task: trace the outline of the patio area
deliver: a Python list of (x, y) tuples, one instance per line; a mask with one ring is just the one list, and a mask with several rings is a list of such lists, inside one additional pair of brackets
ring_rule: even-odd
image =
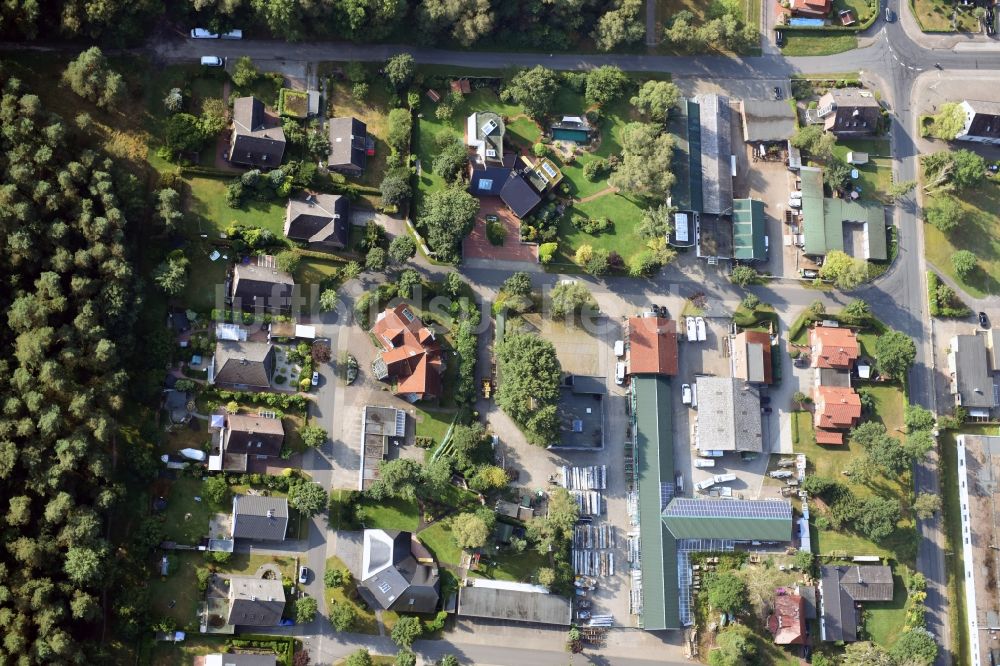
[[(537, 262), (537, 245), (520, 243), (520, 222), (498, 197), (482, 197), (480, 201), (480, 209), (472, 231), (463, 243), (463, 256), (467, 259), (490, 259), (512, 261)], [(488, 218), (495, 219), (503, 226), (505, 237), (503, 245), (493, 245), (487, 235)]]

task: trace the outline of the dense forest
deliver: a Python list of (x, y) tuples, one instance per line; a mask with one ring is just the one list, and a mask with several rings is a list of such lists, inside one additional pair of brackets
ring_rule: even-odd
[(106, 45), (127, 46), (142, 42), (156, 29), (171, 26), (185, 30), (197, 26), (216, 30), (243, 29), (254, 37), (273, 37), (295, 41), (307, 39), (344, 39), (362, 41), (395, 41), (437, 45), (471, 46), (475, 44), (512, 48), (566, 49), (586, 41), (604, 50), (640, 44), (644, 35), (643, 0), (463, 0), (176, 0), (10, 0), (0, 3), (0, 35), (8, 39), (68, 39), (97, 40)]
[(115, 480), (133, 454), (126, 449), (118, 424), (130, 386), (123, 360), (130, 352), (137, 307), (136, 280), (126, 241), (126, 213), (141, 209), (143, 195), (134, 177), (121, 176), (109, 158), (87, 147), (79, 130), (51, 112), (18, 80), (0, 69), (0, 170), (0, 239), (4, 281), (0, 302), (7, 313), (7, 325), (0, 329), (0, 471), (3, 546), (0, 550), (0, 663), (80, 663), (105, 661), (95, 640), (106, 634), (103, 590), (123, 584), (122, 572), (131, 569), (129, 549), (111, 545), (108, 516), (122, 505), (126, 488)]

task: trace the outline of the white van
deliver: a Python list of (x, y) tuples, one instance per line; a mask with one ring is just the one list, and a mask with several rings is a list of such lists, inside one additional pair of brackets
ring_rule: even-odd
[(626, 371), (626, 364), (623, 362), (618, 362), (616, 365), (616, 372), (615, 379), (617, 384), (620, 385), (624, 384), (625, 375)]
[(215, 39), (219, 37), (218, 33), (213, 33), (208, 30), (200, 28), (195, 28), (190, 31), (190, 37), (193, 39)]
[(614, 353), (616, 357), (620, 358), (624, 356), (624, 344), (623, 340), (617, 340), (614, 344)]
[(715, 467), (716, 463), (715, 459), (707, 458), (695, 458), (694, 463), (695, 468), (711, 468)]
[(243, 36), (242, 34), (242, 30), (238, 29), (234, 29), (221, 35), (221, 39), (237, 40), (241, 40)]
[(217, 56), (203, 56), (200, 60), (201, 66), (215, 67), (219, 67), (223, 66), (224, 62), (222, 58)]

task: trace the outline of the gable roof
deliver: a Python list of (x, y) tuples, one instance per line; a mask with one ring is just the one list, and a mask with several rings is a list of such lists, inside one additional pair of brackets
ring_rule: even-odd
[(541, 196), (532, 186), (525, 175), (521, 172), (515, 171), (504, 183), (500, 191), (500, 197), (518, 218), (522, 218), (530, 214), (538, 205), (541, 201)]
[(235, 415), (226, 415), (226, 425), (224, 445), (224, 449), (227, 453), (275, 456), (279, 455), (284, 439), (284, 431), (281, 419), (264, 417), (259, 415)]
[(712, 94), (701, 95), (696, 97), (700, 107), (700, 137), (701, 159), (702, 201), (702, 213), (724, 215), (731, 211), (733, 204), (733, 179), (731, 169), (731, 110), (728, 97)]
[(391, 375), (397, 379), (397, 395), (415, 395), (419, 400), (440, 395), (443, 361), (440, 347), (433, 333), (413, 312), (408, 304), (402, 303), (380, 313), (371, 332), (384, 349), (380, 358), (385, 367), (385, 376)]
[(289, 516), (287, 498), (256, 495), (234, 495), (232, 517), (232, 538), (273, 541), (284, 541), (286, 536)]
[(742, 100), (740, 104), (744, 141), (749, 142), (765, 142), (780, 141), (790, 138), (796, 131), (796, 121), (795, 112), (788, 102), (783, 100)]
[(772, 615), (768, 619), (768, 627), (774, 637), (774, 642), (780, 645), (801, 644), (805, 641), (806, 625), (804, 598), (796, 594), (777, 594), (774, 599), (774, 606)]
[(320, 194), (311, 194), (306, 196), (289, 199), (286, 209), (284, 232), (285, 236), (291, 239), (312, 243), (324, 243), (343, 248), (347, 246), (349, 230), (349, 203), (347, 198), (340, 195)]
[(628, 321), (629, 359), (629, 375), (648, 374), (675, 375), (678, 370), (678, 352), (676, 328), (676, 321), (657, 317), (630, 317)]
[(471, 162), (469, 192), (475, 196), (499, 196), (505, 183), (512, 176), (514, 160), (512, 154), (509, 158), (510, 165), (485, 165), (476, 161)]
[(890, 567), (883, 565), (846, 565), (844, 566), (821, 566), (821, 628), (823, 641), (857, 641), (857, 613), (855, 609), (855, 602), (873, 601), (892, 601), (894, 585)]
[(212, 383), (221, 384), (242, 385), (259, 388), (269, 388), (274, 365), (274, 355), (273, 346), (269, 343), (224, 340), (217, 342), (214, 357), (214, 376), (210, 378)]
[(705, 499), (673, 498), (662, 512), (662, 521), (676, 539), (720, 539), (736, 541), (767, 541), (786, 542), (792, 540), (792, 506), (787, 500), (741, 500), (737, 501)]
[(733, 204), (733, 259), (745, 261), (765, 261), (768, 255), (765, 240), (767, 236), (765, 215), (763, 202), (755, 199), (734, 199)]
[(993, 142), (1000, 142), (1000, 103), (987, 101), (973, 100), (964, 100), (963, 106), (967, 116), (966, 126), (957, 138), (975, 137), (989, 140)]
[(810, 331), (809, 337), (812, 350), (812, 367), (817, 368), (850, 369), (860, 355), (860, 347), (856, 334), (852, 329), (844, 327), (820, 326), (814, 326)]
[(364, 529), (359, 591), (383, 609), (422, 613), (433, 612), (437, 608), (440, 587), (438, 569), (431, 554), (422, 546), (410, 532), (394, 530)]
[(672, 496), (674, 480), (671, 386), (669, 378), (663, 375), (644, 374), (632, 377), (631, 383), (634, 399), (636, 466), (639, 518), (639, 529), (642, 548), (640, 567), (642, 578), (642, 608), (639, 625), (646, 630), (676, 629), (680, 627), (679, 583), (677, 574), (678, 560), (676, 541), (660, 517), (664, 505)]
[(760, 394), (756, 388), (737, 378), (729, 377), (699, 376), (696, 381), (698, 418), (697, 445), (700, 450), (745, 451), (763, 451), (762, 425), (760, 411)]
[(235, 100), (233, 107), (233, 133), (229, 156), (231, 162), (258, 167), (275, 168), (281, 164), (285, 147), (285, 137), (281, 126), (272, 126), (267, 117), (263, 103), (253, 97), (243, 97)]
[(281, 580), (273, 579), (254, 578), (245, 576), (230, 576), (229, 598), (230, 606), (228, 620), (228, 624), (236, 626), (277, 626), (280, 622), (285, 603), (285, 595)]
[(861, 417), (861, 406), (860, 397), (852, 388), (846, 387), (818, 386), (816, 390), (815, 413), (816, 427), (823, 429), (846, 429), (854, 426)]
[(881, 107), (871, 92), (863, 89), (855, 88), (833, 88), (823, 95), (818, 102), (819, 111), (822, 115), (827, 109), (831, 109), (822, 116), (825, 130), (838, 134), (859, 134), (872, 133), (876, 130), (881, 114)]
[(547, 589), (536, 586), (471, 578), (473, 585), (460, 587), (458, 606), (459, 616), (479, 617), (511, 621), (526, 622), (566, 626), (572, 622), (572, 610), (570, 600), (564, 597), (549, 593)]
[(290, 308), (294, 284), (294, 279), (290, 274), (277, 268), (274, 257), (269, 255), (259, 255), (255, 263), (239, 264), (235, 265), (232, 288), (232, 298), (240, 302), (233, 305), (245, 310), (262, 309), (266, 311), (282, 311)]
[(989, 371), (988, 359), (984, 335), (971, 334), (973, 335), (957, 335), (952, 338), (949, 356), (949, 369), (952, 374), (952, 392), (956, 397), (957, 404), (967, 408), (990, 409), (996, 407), (993, 379)]
[(733, 376), (742, 380), (757, 383), (771, 384), (773, 379), (772, 374), (772, 347), (769, 334), (761, 331), (752, 331), (744, 330), (735, 336), (732, 350), (733, 364)]
[(352, 117), (338, 117), (329, 119), (328, 130), (330, 149), (328, 160), (328, 166), (333, 169), (348, 169), (360, 171), (365, 169), (369, 144), (366, 123)]

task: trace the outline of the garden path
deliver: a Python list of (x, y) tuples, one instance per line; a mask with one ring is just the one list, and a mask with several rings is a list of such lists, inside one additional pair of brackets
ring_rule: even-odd
[(619, 192), (619, 188), (612, 186), (605, 189), (583, 198), (579, 199), (574, 199), (574, 203), (585, 203), (610, 194), (615, 194)]

